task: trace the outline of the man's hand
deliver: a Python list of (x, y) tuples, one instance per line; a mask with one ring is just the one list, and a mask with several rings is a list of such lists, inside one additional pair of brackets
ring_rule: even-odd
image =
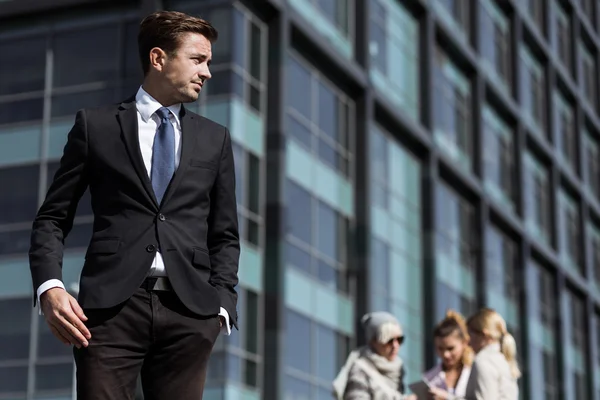
[(91, 334), (83, 322), (88, 320), (76, 299), (62, 288), (52, 288), (45, 292), (40, 297), (40, 303), (43, 313), (52, 333), (62, 342), (66, 344), (71, 344), (79, 348), (88, 346), (88, 340), (91, 339)]

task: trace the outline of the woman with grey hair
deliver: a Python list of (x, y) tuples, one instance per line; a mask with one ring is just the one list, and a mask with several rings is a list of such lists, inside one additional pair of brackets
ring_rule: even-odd
[(404, 395), (403, 377), (404, 373), (403, 362), (397, 355), (404, 338), (402, 328), (394, 316), (386, 312), (373, 312), (366, 315), (361, 319), (368, 345), (360, 348), (352, 352), (333, 384), (335, 397), (339, 400), (417, 400), (415, 395)]

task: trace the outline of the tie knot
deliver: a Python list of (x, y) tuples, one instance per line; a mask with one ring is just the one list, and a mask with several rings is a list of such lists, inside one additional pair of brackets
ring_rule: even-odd
[(170, 113), (169, 109), (165, 107), (161, 107), (156, 111), (156, 115), (158, 115), (161, 120), (162, 121), (166, 119), (168, 120), (169, 118)]

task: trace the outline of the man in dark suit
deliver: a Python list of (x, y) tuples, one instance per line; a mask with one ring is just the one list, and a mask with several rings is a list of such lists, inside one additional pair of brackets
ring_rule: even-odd
[[(30, 263), (35, 296), (53, 334), (64, 343), (74, 345), (78, 399), (132, 399), (139, 373), (146, 400), (202, 398), (209, 356), (220, 330), (230, 333), (231, 325), (237, 328), (236, 295), (239, 248), (234, 166), (230, 134), (226, 128), (185, 109), (181, 104), (197, 100), (202, 87), (210, 77), (211, 45), (217, 38), (217, 31), (207, 21), (176, 12), (157, 12), (142, 20), (138, 41), (145, 78), (136, 95), (120, 104), (78, 111), (52, 184), (33, 224), (30, 254)], [(63, 242), (71, 229), (78, 202), (87, 187), (90, 191), (94, 218), (93, 233), (82, 268), (78, 301), (65, 291), (62, 281)]]

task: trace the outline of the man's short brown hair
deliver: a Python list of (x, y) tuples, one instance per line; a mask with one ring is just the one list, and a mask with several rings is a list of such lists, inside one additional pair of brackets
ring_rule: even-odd
[(195, 33), (203, 35), (212, 43), (216, 41), (218, 36), (217, 30), (206, 20), (188, 15), (184, 13), (172, 11), (160, 11), (149, 15), (141, 22), (138, 37), (138, 44), (140, 59), (145, 76), (150, 68), (149, 54), (151, 49), (155, 47), (159, 47), (169, 55), (174, 55), (179, 46), (181, 36), (187, 33)]

